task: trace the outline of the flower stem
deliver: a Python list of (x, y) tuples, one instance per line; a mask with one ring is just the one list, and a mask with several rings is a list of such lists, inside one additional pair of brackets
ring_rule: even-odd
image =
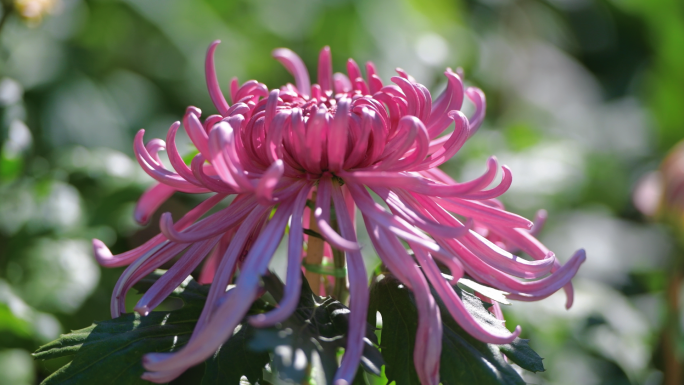
[(684, 277), (682, 270), (682, 262), (676, 261), (667, 289), (667, 315), (663, 337), (664, 369), (664, 385), (682, 385), (684, 371), (682, 367), (682, 358), (678, 351), (678, 343), (681, 337), (679, 325), (680, 310), (679, 303), (679, 293)]

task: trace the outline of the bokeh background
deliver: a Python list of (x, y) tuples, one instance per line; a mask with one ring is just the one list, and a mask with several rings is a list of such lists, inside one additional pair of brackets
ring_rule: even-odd
[[(262, 81), (272, 88), (293, 80), (269, 53), (281, 45), (295, 50), (314, 71), (319, 48), (331, 45), (336, 71), (344, 71), (346, 58), (374, 61), (386, 80), (399, 65), (434, 92), (443, 90), (445, 67), (463, 67), (468, 83), (483, 88), (489, 101), (485, 126), (444, 169), (459, 178), (468, 178), (483, 171), (486, 158), (493, 154), (513, 169), (514, 183), (504, 199), (509, 209), (532, 219), (538, 207), (548, 209), (549, 219), (541, 238), (564, 262), (576, 248), (584, 247), (589, 257), (575, 280), (577, 294), (574, 308), (566, 312), (561, 294), (539, 303), (516, 303), (504, 309), (510, 327), (521, 323), (524, 335), (544, 359), (547, 372), (524, 377), (531, 384), (663, 384), (663, 324), (677, 303), (668, 305), (666, 290), (673, 260), (681, 253), (669, 228), (647, 221), (634, 207), (630, 194), (640, 176), (657, 167), (667, 151), (684, 136), (684, 6), (681, 0), (325, 0), (46, 0), (33, 2), (54, 7), (41, 17), (19, 14), (31, 0), (4, 1), (0, 45), (0, 384), (35, 384), (65, 362), (34, 362), (29, 353), (60, 334), (109, 317), (109, 295), (122, 269), (100, 269), (91, 254), (90, 238), (100, 238), (117, 253), (138, 245), (155, 233), (156, 221), (144, 228), (131, 219), (135, 200), (151, 182), (134, 161), (131, 142), (137, 129), (146, 128), (146, 138), (164, 137), (168, 127), (191, 104), (213, 113), (203, 77), (204, 53), (211, 40), (222, 39), (216, 58), (220, 81), (226, 88), (231, 76)], [(193, 197), (177, 193), (161, 210), (180, 214), (196, 203)], [(684, 349), (684, 340), (676, 340), (674, 352)]]

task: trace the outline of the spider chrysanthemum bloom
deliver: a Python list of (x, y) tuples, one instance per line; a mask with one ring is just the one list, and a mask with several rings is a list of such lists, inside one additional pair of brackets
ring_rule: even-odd
[[(565, 286), (569, 307), (573, 301), (570, 281), (586, 257), (581, 250), (564, 266), (531, 234), (532, 222), (504, 210), (497, 198), (511, 185), (511, 171), (490, 157), (485, 174), (474, 180), (459, 184), (436, 168), (452, 157), (483, 122), (485, 103), (484, 95), (478, 88), (465, 88), (459, 75), (447, 69), (447, 89), (436, 99), (402, 70), (385, 86), (371, 62), (366, 65), (366, 80), (354, 60), (347, 61), (347, 75), (332, 72), (330, 49), (324, 47), (319, 56), (318, 84), (312, 85), (302, 60), (288, 49), (276, 49), (273, 55), (294, 75), (295, 83), (270, 91), (262, 84), (251, 80), (240, 86), (236, 78), (230, 83), (231, 106), (220, 91), (212, 59), (217, 42), (210, 46), (206, 60), (206, 78), (210, 95), (219, 113), (201, 121), (199, 108), (189, 107), (181, 123), (199, 152), (188, 167), (183, 161), (174, 143), (180, 122), (172, 124), (165, 143), (157, 138), (144, 145), (142, 129), (135, 138), (135, 153), (142, 168), (159, 183), (142, 196), (135, 215), (143, 222), (175, 191), (190, 193), (216, 193), (175, 223), (168, 213), (161, 217), (161, 233), (137, 249), (115, 256), (98, 240), (94, 245), (98, 260), (105, 266), (129, 265), (114, 289), (111, 311), (114, 318), (124, 311), (124, 296), (133, 284), (186, 249), (182, 257), (155, 283), (137, 304), (136, 310), (144, 315), (151, 311), (209, 255), (201, 279), (213, 282), (205, 308), (189, 342), (176, 353), (155, 353), (145, 356), (146, 380), (166, 382), (213, 354), (231, 335), (260, 292), (260, 282), (289, 222), (287, 278), (284, 297), (275, 310), (249, 319), (258, 328), (284, 321), (295, 309), (300, 295), (303, 243), (308, 240), (303, 228), (314, 226), (330, 247), (344, 252), (348, 271), (350, 310), (348, 343), (336, 376), (338, 383), (351, 383), (362, 355), (369, 297), (368, 280), (357, 240), (354, 215), (358, 206), (377, 254), (389, 270), (415, 294), (419, 315), (414, 362), (422, 384), (438, 384), (442, 325), (430, 284), (439, 295), (453, 318), (470, 334), (487, 343), (506, 344), (518, 336), (520, 328), (507, 335), (491, 334), (469, 314), (452, 286), (465, 273), (479, 282), (510, 293), (509, 298), (525, 301), (541, 300)], [(229, 195), (236, 195), (228, 207), (200, 220), (205, 212)], [(468, 119), (460, 110), (466, 96), (474, 103), (475, 113)], [(174, 171), (164, 168), (157, 153), (165, 148)], [(455, 279), (449, 283), (441, 274), (437, 262), (449, 268)], [(241, 272), (234, 289), (225, 291), (237, 268)], [(533, 258), (532, 262), (509, 253), (521, 249)], [(488, 189), (500, 168), (504, 177), (498, 185)], [(370, 190), (388, 205), (389, 211), (375, 201)], [(310, 221), (307, 198), (315, 201)], [(453, 133), (440, 136), (453, 124)], [(335, 221), (330, 218), (334, 207)]]

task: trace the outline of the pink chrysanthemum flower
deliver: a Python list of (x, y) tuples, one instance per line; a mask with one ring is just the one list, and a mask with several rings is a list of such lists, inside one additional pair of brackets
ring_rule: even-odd
[[(478, 88), (465, 88), (459, 75), (447, 69), (447, 88), (434, 102), (428, 90), (400, 69), (390, 85), (384, 85), (371, 62), (366, 64), (366, 80), (352, 58), (347, 63), (348, 76), (333, 72), (329, 47), (320, 52), (317, 84), (312, 85), (302, 60), (289, 49), (276, 49), (273, 54), (294, 76), (296, 84), (269, 91), (265, 85), (251, 80), (240, 86), (236, 78), (230, 83), (231, 107), (224, 98), (215, 74), (213, 59), (217, 41), (207, 50), (206, 79), (210, 95), (219, 113), (200, 121), (200, 109), (189, 107), (181, 123), (199, 152), (188, 168), (174, 144), (180, 121), (171, 126), (165, 142), (156, 138), (144, 145), (142, 129), (135, 138), (135, 153), (142, 168), (159, 183), (142, 195), (135, 216), (142, 223), (175, 191), (190, 193), (216, 193), (175, 223), (167, 212), (161, 219), (161, 233), (138, 248), (114, 257), (102, 242), (94, 240), (95, 255), (103, 266), (128, 266), (114, 289), (111, 309), (113, 318), (124, 312), (124, 297), (133, 284), (185, 250), (184, 254), (149, 290), (135, 307), (143, 316), (160, 304), (209, 254), (201, 279), (213, 283), (206, 304), (189, 343), (175, 353), (151, 353), (144, 358), (145, 379), (164, 383), (211, 356), (229, 337), (260, 293), (260, 282), (289, 222), (288, 261), (285, 294), (277, 309), (251, 318), (250, 323), (261, 328), (286, 320), (296, 307), (299, 300), (305, 226), (309, 226), (307, 199), (315, 197), (312, 223), (330, 246), (346, 253), (351, 310), (347, 345), (335, 383), (351, 383), (362, 355), (369, 295), (368, 281), (356, 235), (354, 215), (358, 206), (375, 249), (388, 270), (414, 292), (419, 312), (418, 331), (414, 360), (422, 384), (438, 384), (442, 326), (439, 310), (429, 288), (431, 284), (455, 320), (473, 336), (486, 343), (507, 344), (520, 334), (520, 326), (511, 335), (492, 334), (471, 316), (452, 287), (465, 272), (478, 281), (509, 293), (509, 298), (524, 301), (540, 300), (565, 287), (568, 307), (572, 304), (571, 280), (586, 257), (581, 249), (562, 267), (551, 252), (532, 235), (530, 220), (508, 212), (497, 199), (511, 184), (511, 171), (503, 165), (501, 183), (487, 190), (499, 170), (495, 157), (488, 160), (486, 173), (474, 180), (459, 184), (437, 168), (458, 151), (484, 120), (485, 96)], [(229, 195), (236, 195), (228, 207), (201, 219), (206, 212)], [(460, 111), (465, 95), (473, 102), (476, 110), (470, 120)], [(165, 148), (174, 170), (165, 169), (157, 154)], [(450, 283), (441, 274), (437, 262), (449, 268), (454, 278)], [(237, 268), (241, 271), (234, 290), (225, 291)], [(533, 258), (532, 262), (509, 253), (521, 249)], [(369, 189), (387, 204), (389, 211), (374, 201)], [(331, 205), (335, 209), (338, 232), (331, 222)], [(452, 123), (453, 133), (441, 136)], [(401, 241), (412, 248), (412, 256)]]

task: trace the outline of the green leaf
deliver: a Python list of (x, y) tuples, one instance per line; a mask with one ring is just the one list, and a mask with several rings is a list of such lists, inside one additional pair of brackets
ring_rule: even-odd
[[(492, 384), (519, 385), (526, 384), (517, 373), (505, 360), (502, 351), (512, 361), (526, 369), (534, 371), (544, 371), (541, 359), (529, 346), (526, 340), (516, 339), (513, 343), (506, 345), (485, 344), (471, 336), (458, 325), (446, 310), (440, 298), (433, 294), (440, 308), (443, 325), (442, 351), (440, 366), (441, 381), (444, 385), (463, 384)], [(413, 353), (418, 317), (412, 293), (395, 278), (386, 273), (377, 278), (371, 287), (371, 304), (368, 318), (373, 321), (377, 310), (382, 315), (381, 349), (386, 365), (385, 372), (389, 381), (396, 381), (396, 385), (406, 385), (419, 384), (413, 361)], [(454, 287), (467, 309), (485, 328), (504, 330), (502, 323), (489, 313), (480, 299), (473, 295)]]
[(51, 359), (70, 355), (74, 355), (73, 360), (44, 380), (42, 385), (61, 384), (86, 384), (90, 383), (107, 384), (144, 384), (149, 383), (140, 378), (144, 370), (141, 363), (143, 355), (150, 352), (174, 351), (184, 345), (190, 337), (206, 296), (206, 290), (192, 280), (180, 288), (172, 295), (182, 299), (185, 305), (179, 310), (170, 312), (152, 312), (145, 318), (136, 313), (123, 315), (115, 319), (98, 322), (88, 327), (62, 336), (58, 339), (39, 348), (33, 356), (37, 359)]
[[(153, 311), (147, 317), (142, 317), (136, 313), (123, 315), (115, 319), (97, 322), (89, 327), (63, 335), (58, 339), (41, 347), (34, 354), (34, 358), (45, 360), (68, 356), (73, 356), (73, 360), (44, 380), (41, 385), (62, 384), (150, 384), (140, 378), (144, 370), (142, 363), (143, 355), (150, 352), (163, 352), (176, 351), (187, 343), (206, 300), (209, 287), (200, 285), (189, 277), (170, 297), (182, 300), (184, 307), (173, 311)], [(238, 329), (234, 336), (206, 364), (207, 373), (218, 378), (239, 379), (244, 374), (254, 383), (262, 377), (254, 367), (263, 368), (268, 360), (268, 356), (245, 349), (244, 335)], [(139, 290), (145, 291), (159, 278), (159, 272), (140, 281), (135, 287)], [(226, 361), (234, 361), (239, 354), (241, 364), (226, 365)], [(201, 383), (199, 379), (193, 383)]]
[(0, 341), (3, 347), (13, 346), (15, 340), (24, 341), (31, 341), (33, 334), (32, 328), (29, 322), (14, 315), (10, 308), (7, 304), (0, 302)]
[[(283, 379), (300, 383), (307, 378), (310, 365), (319, 361), (327, 383), (332, 384), (337, 367), (337, 354), (340, 349), (346, 347), (349, 309), (338, 301), (330, 297), (319, 297), (312, 292), (306, 280), (302, 278), (302, 291), (297, 309), (290, 318), (277, 327), (257, 330), (250, 346), (256, 350), (274, 352), (273, 365)], [(367, 341), (364, 347), (362, 366), (368, 372), (379, 375), (383, 363), (381, 354), (371, 342), (377, 343), (373, 325), (367, 325)], [(282, 283), (274, 274), (263, 277), (267, 289), (277, 301), (282, 297)]]

